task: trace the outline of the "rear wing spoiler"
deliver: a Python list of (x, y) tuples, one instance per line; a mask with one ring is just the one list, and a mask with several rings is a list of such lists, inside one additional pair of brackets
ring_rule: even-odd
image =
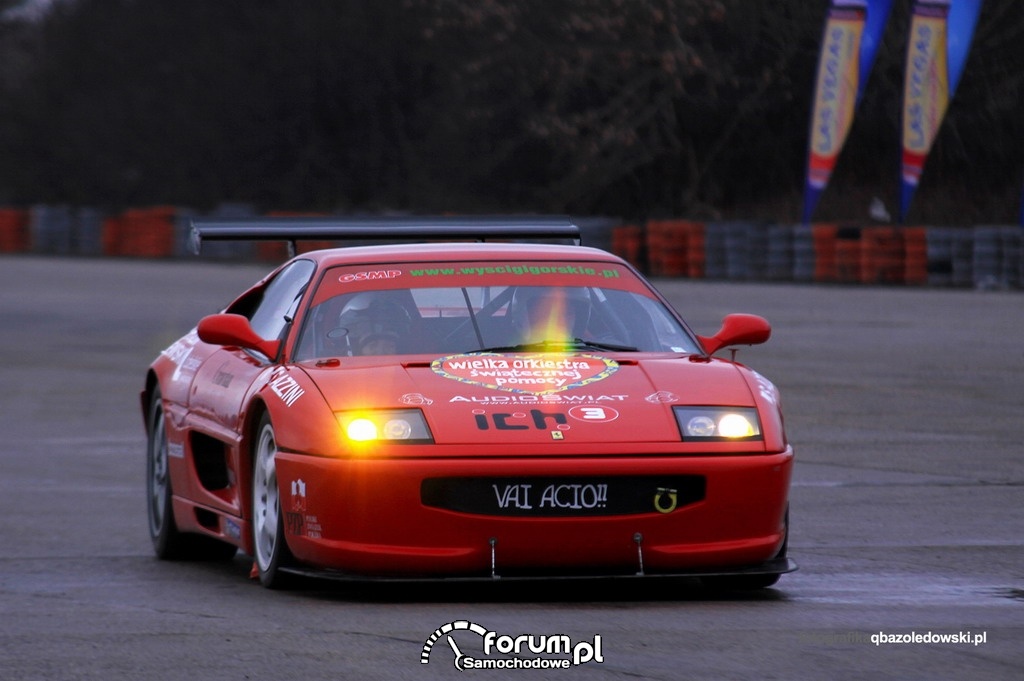
[(538, 217), (534, 216), (483, 217), (465, 216), (440, 217), (390, 216), (370, 216), (353, 218), (315, 217), (291, 217), (212, 219), (193, 219), (190, 238), (191, 249), (198, 255), (203, 241), (284, 241), (289, 243), (292, 255), (296, 253), (296, 242), (310, 240), (342, 241), (347, 240), (393, 241), (464, 240), (483, 241), (487, 239), (571, 239), (578, 246), (581, 239), (580, 228), (567, 216)]

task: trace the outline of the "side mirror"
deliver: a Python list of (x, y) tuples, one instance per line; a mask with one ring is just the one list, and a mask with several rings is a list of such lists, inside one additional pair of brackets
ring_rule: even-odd
[(706, 352), (710, 355), (722, 348), (733, 345), (751, 345), (765, 343), (771, 335), (771, 326), (763, 317), (747, 314), (729, 314), (723, 320), (721, 328), (711, 337), (698, 336)]
[(247, 349), (255, 350), (271, 358), (277, 355), (280, 344), (277, 340), (264, 340), (255, 333), (246, 317), (236, 314), (223, 313), (207, 316), (201, 319), (197, 327), (198, 337), (204, 342), (216, 345), (227, 346), (235, 346)]

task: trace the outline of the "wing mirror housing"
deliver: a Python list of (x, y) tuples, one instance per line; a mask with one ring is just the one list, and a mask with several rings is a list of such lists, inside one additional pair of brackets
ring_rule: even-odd
[(270, 358), (276, 357), (281, 342), (277, 340), (266, 340), (260, 337), (252, 328), (248, 319), (242, 315), (225, 313), (206, 316), (201, 319), (197, 327), (198, 337), (204, 342), (211, 344), (225, 346), (234, 346), (257, 351)]
[(722, 348), (735, 345), (752, 345), (764, 343), (768, 340), (771, 334), (771, 327), (767, 320), (760, 316), (748, 314), (729, 314), (724, 318), (720, 329), (712, 336), (708, 337), (702, 336), (697, 336), (709, 356)]

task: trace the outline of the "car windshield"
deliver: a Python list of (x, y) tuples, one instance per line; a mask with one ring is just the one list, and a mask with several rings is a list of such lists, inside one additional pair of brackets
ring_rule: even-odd
[(653, 352), (696, 353), (698, 347), (672, 314), (628, 268), (606, 263), (486, 263), (398, 264), (391, 266), (332, 267), (321, 280), (304, 319), (294, 357), (296, 361), (345, 356), (423, 354), (445, 355), (473, 352)]

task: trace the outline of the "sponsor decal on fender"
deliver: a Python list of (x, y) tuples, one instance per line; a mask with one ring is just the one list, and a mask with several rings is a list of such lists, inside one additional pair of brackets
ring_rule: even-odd
[(588, 355), (541, 354), (535, 355), (462, 354), (439, 358), (433, 361), (431, 368), (438, 375), (470, 385), (515, 393), (546, 395), (576, 388), (603, 380), (617, 371), (619, 366), (614, 360)]
[(291, 488), (292, 510), (298, 512), (306, 512), (306, 483), (302, 478), (291, 481)]
[(288, 533), (299, 536), (305, 536), (312, 539), (321, 538), (323, 529), (317, 515), (307, 513), (307, 483), (300, 478), (290, 482), (291, 502), (290, 510), (284, 511), (285, 525)]
[(175, 342), (161, 353), (175, 365), (175, 369), (172, 375), (172, 380), (177, 381), (183, 378), (190, 380), (196, 372), (201, 362), (197, 359), (190, 356), (199, 340), (198, 335), (194, 329), (184, 337)]
[(286, 406), (291, 407), (304, 393), (304, 389), (289, 375), (282, 370), (282, 371), (272, 376), (269, 385), (270, 389), (283, 401)]
[(225, 517), (223, 520), (223, 525), (222, 530), (224, 535), (235, 540), (241, 540), (241, 527), (237, 521)]

